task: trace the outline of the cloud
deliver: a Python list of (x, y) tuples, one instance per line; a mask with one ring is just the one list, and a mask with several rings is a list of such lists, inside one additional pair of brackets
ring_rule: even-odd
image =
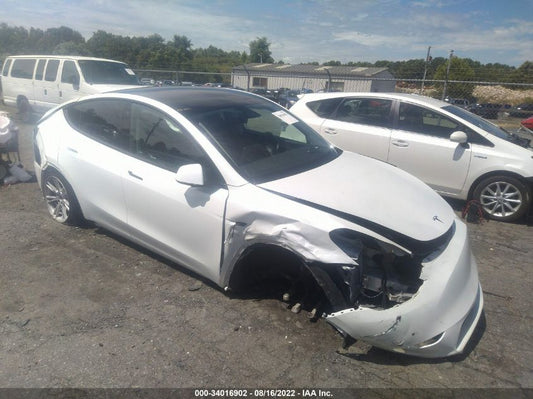
[(265, 36), (270, 41), (274, 59), (294, 62), (338, 60), (343, 61), (374, 61), (378, 59), (399, 60), (425, 57), (425, 49), (431, 45), (435, 56), (445, 56), (452, 47), (459, 55), (485, 62), (511, 62), (519, 65), (533, 55), (533, 24), (522, 17), (531, 6), (526, 0), (516, 0), (512, 7), (497, 8), (496, 3), (479, 0), (427, 0), (423, 1), (387, 0), (271, 0), (267, 2), (238, 0), (216, 0), (204, 1), (182, 0), (75, 0), (42, 0), (30, 3), (10, 0), (0, 0), (9, 11), (0, 17), (0, 21), (13, 25), (45, 29), (65, 25), (80, 32), (88, 40), (97, 29), (124, 36), (146, 36), (156, 33), (170, 41), (174, 34), (187, 36), (195, 48), (214, 46), (224, 50), (249, 51), (249, 41)]

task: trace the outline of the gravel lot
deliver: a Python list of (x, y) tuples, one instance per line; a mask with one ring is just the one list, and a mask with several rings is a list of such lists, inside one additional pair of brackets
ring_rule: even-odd
[[(242, 387), (411, 388), (507, 388), (499, 392), (512, 397), (531, 397), (532, 390), (515, 388), (533, 388), (532, 307), (533, 228), (530, 223), (508, 224), (491, 221), (480, 224), (469, 224), (470, 237), (485, 294), (485, 316), (466, 354), (451, 359), (437, 360), (418, 359), (390, 353), (373, 348), (363, 354), (341, 348), (342, 340), (324, 321), (310, 322), (305, 313), (294, 314), (278, 301), (231, 298), (212, 285), (178, 266), (121, 239), (97, 227), (75, 228), (59, 225), (48, 216), (44, 201), (36, 183), (22, 183), (0, 188), (0, 387), (215, 387), (238, 388)], [(19, 123), (22, 161), (27, 170), (32, 170), (31, 125)], [(464, 203), (451, 202), (459, 214)]]

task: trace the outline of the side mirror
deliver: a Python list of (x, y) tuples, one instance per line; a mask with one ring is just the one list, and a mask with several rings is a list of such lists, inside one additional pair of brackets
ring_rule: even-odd
[(180, 183), (192, 186), (203, 186), (204, 182), (203, 167), (199, 164), (188, 164), (180, 167), (176, 174), (175, 180)]
[(80, 77), (77, 75), (75, 75), (71, 77), (71, 81), (74, 90), (79, 90), (80, 86)]
[(454, 142), (462, 144), (466, 143), (468, 138), (465, 132), (459, 131), (455, 131), (450, 135), (450, 139), (453, 143)]

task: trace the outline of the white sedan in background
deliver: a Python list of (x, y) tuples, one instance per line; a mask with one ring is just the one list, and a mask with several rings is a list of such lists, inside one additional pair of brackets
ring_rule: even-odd
[(336, 146), (390, 163), (418, 177), (442, 195), (465, 200), (475, 199), (480, 203), (485, 213), (491, 218), (503, 221), (516, 221), (527, 213), (531, 204), (533, 179), (533, 153), (529, 141), (507, 132), (495, 125), (459, 107), (431, 98), (407, 94), (377, 93), (322, 93), (318, 94), (307, 94), (291, 108), (291, 112), (299, 117)]
[(196, 272), (226, 290), (239, 291), (263, 284), (312, 314), (321, 315), (343, 334), (387, 350), (427, 357), (446, 357), (463, 351), (482, 313), (483, 297), (475, 261), (470, 250), (466, 228), (443, 199), (420, 180), (390, 165), (336, 148), (281, 106), (254, 94), (234, 90), (211, 88), (163, 88), (132, 89), (89, 97), (60, 106), (49, 112), (37, 123), (34, 142), (36, 174), (52, 218), (61, 223), (76, 223), (86, 218)]

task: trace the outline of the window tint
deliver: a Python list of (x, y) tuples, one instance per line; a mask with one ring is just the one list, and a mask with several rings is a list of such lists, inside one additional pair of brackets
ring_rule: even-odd
[(391, 125), (390, 111), (391, 111), (392, 100), (373, 98), (349, 98), (344, 100), (337, 110), (333, 119), (346, 122), (369, 125), (375, 126), (390, 127)]
[(175, 172), (182, 165), (194, 162), (200, 162), (203, 158), (203, 153), (196, 142), (175, 122), (164, 114), (159, 111), (141, 104), (133, 103), (131, 111), (131, 120), (130, 133), (132, 146), (131, 150), (136, 156), (165, 169)]
[(74, 128), (94, 139), (122, 151), (128, 151), (130, 147), (130, 105), (127, 101), (107, 100), (89, 101), (74, 104), (68, 107), (64, 111), (68, 121)]
[(330, 99), (314, 101), (307, 103), (307, 107), (311, 109), (315, 114), (323, 118), (327, 118), (334, 113), (335, 109), (336, 109), (343, 99), (341, 98), (333, 98), (335, 99)]
[(400, 103), (399, 114), (398, 129), (408, 131), (445, 138), (449, 138), (452, 133), (459, 130), (465, 131), (465, 128), (459, 123), (439, 113), (426, 108), (411, 104), (402, 102)]
[(64, 61), (62, 71), (61, 78), (61, 82), (64, 83), (72, 84), (78, 82), (79, 84), (79, 74), (76, 68), (75, 62), (73, 61)]
[(360, 124), (365, 125), (389, 127), (391, 126), (390, 112), (392, 104), (392, 100), (383, 100), (379, 98), (346, 98), (339, 107), (333, 119), (340, 121)]
[(309, 127), (288, 113), (286, 109), (260, 98), (239, 96), (226, 97), (225, 101), (213, 102), (203, 107), (201, 103), (179, 110), (204, 133), (241, 175), (255, 183), (277, 179), (307, 170), (330, 161), (340, 155), (331, 145)]
[(17, 59), (13, 62), (13, 66), (11, 72), (11, 76), (17, 78), (33, 79), (33, 73), (36, 61), (36, 59)]
[(3, 68), (2, 75), (4, 76), (8, 76), (8, 72), (12, 61), (13, 60), (9, 59), (5, 61)]
[(69, 122), (75, 129), (100, 142), (121, 151), (132, 155), (155, 165), (174, 172), (182, 165), (197, 162), (203, 159), (203, 154), (198, 145), (171, 119), (159, 111), (141, 104), (115, 99), (103, 99), (86, 101), (79, 103), (73, 104), (65, 109), (65, 114)]
[(42, 80), (43, 78), (44, 68), (46, 63), (46, 59), (40, 59), (38, 62), (35, 74), (35, 79), (38, 80)]
[(45, 80), (48, 81), (54, 81), (56, 80), (59, 64), (59, 60), (49, 60), (46, 67)]
[(132, 70), (128, 68), (126, 64), (115, 62), (91, 60), (79, 60), (78, 64), (86, 82), (90, 84), (125, 84), (132, 85), (139, 84), (137, 77)]

